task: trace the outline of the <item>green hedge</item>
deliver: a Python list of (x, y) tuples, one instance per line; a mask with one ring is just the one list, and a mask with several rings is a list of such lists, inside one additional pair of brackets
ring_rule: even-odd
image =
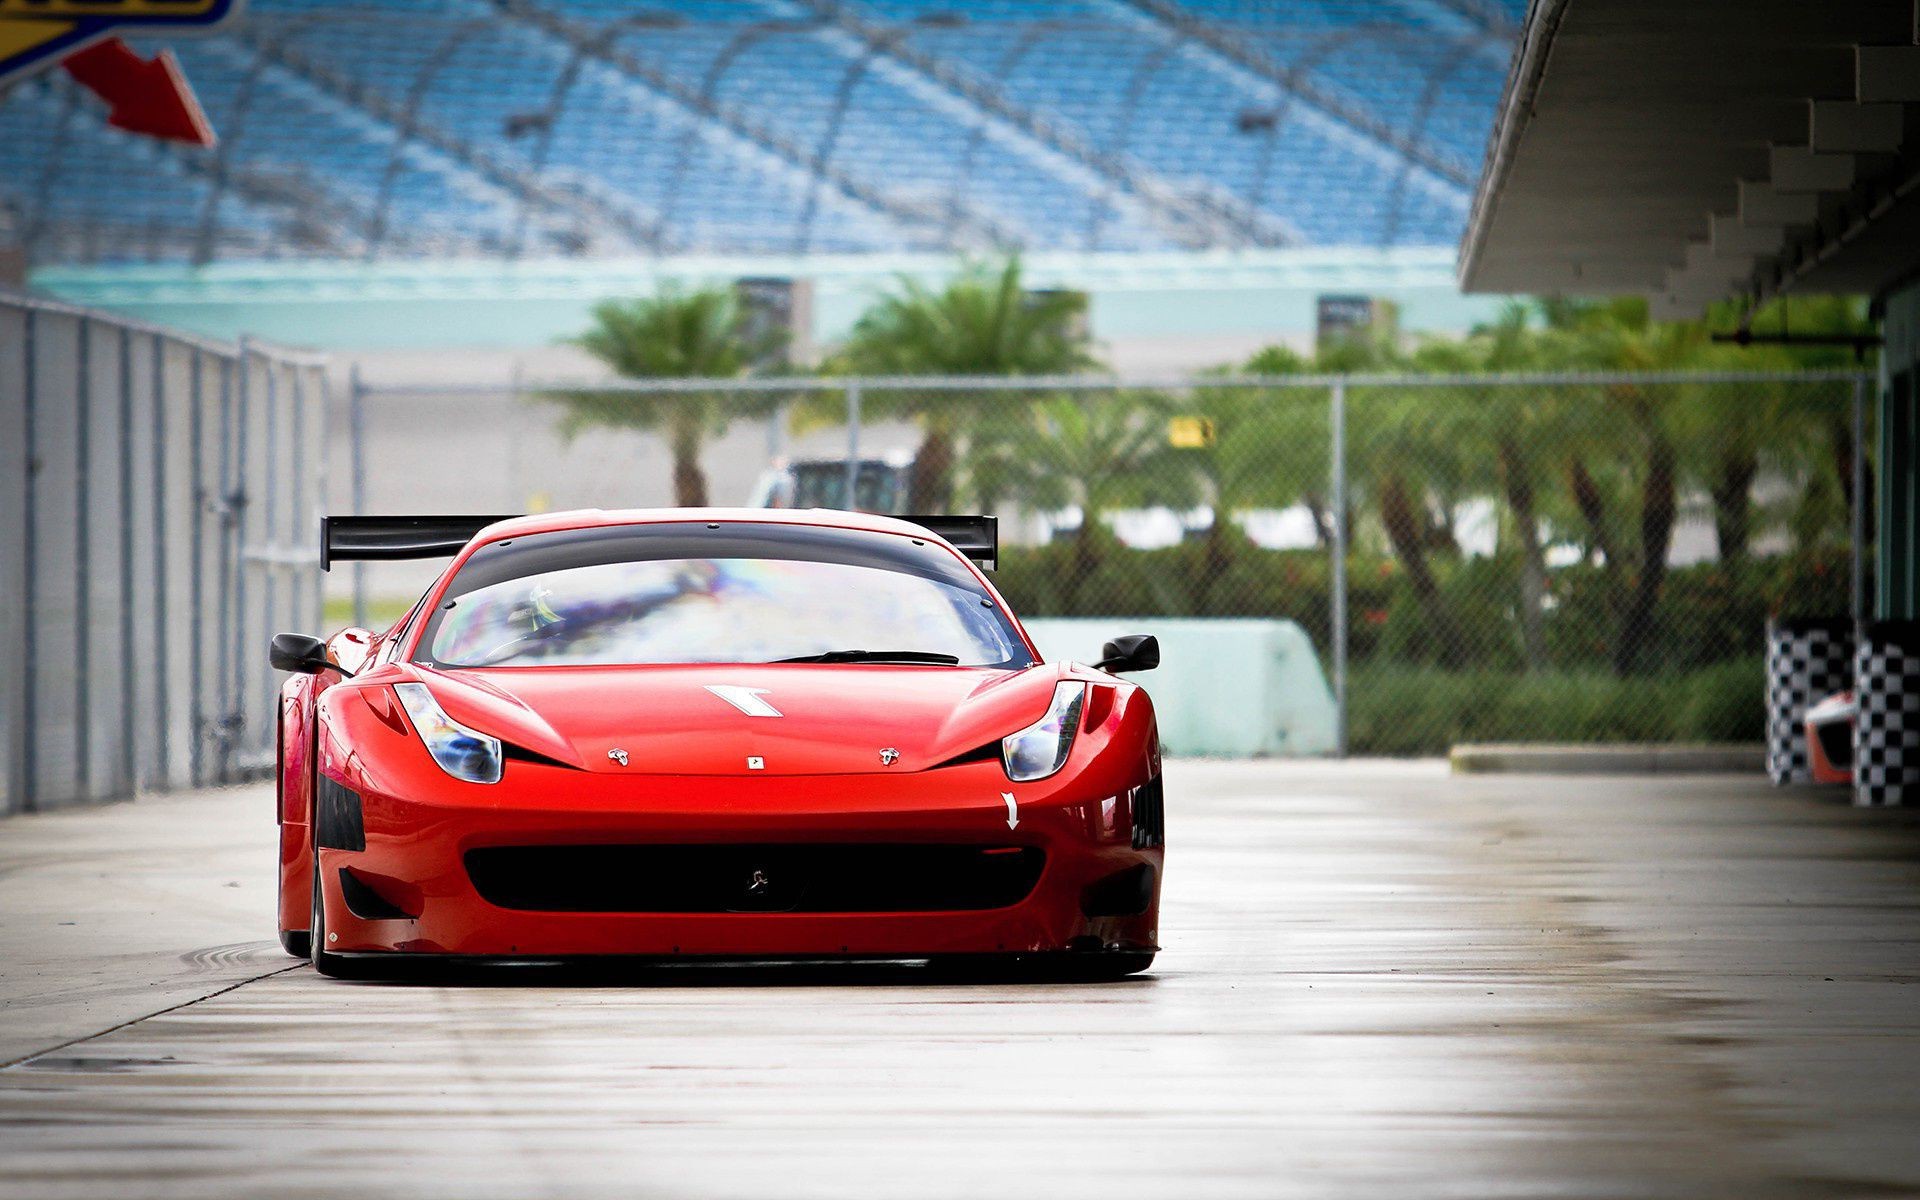
[[(1105, 536), (1088, 556), (1070, 543), (1003, 548), (996, 583), (1022, 616), (1272, 616), (1298, 621), (1325, 653), (1330, 626), (1330, 563), (1323, 551), (1266, 551), (1237, 536), (1216, 547), (1201, 541), (1150, 551), (1131, 550)], [(1701, 564), (1668, 572), (1642, 660), (1672, 671), (1759, 658), (1766, 620), (1770, 613), (1817, 614), (1846, 612), (1849, 604), (1849, 568), (1843, 549), (1768, 557), (1731, 565)], [(1472, 559), (1435, 558), (1433, 565), (1444, 607), (1465, 641), (1466, 657), (1476, 667), (1517, 672), (1524, 666), (1519, 629), (1520, 563), (1510, 556)], [(1350, 659), (1432, 666), (1440, 657), (1426, 618), (1397, 561), (1355, 554), (1349, 561)], [(1558, 671), (1606, 667), (1617, 632), (1606, 571), (1582, 565), (1549, 572), (1549, 607), (1543, 619), (1548, 665)]]
[[(1433, 561), (1443, 604), (1467, 645), (1468, 670), (1442, 669), (1424, 614), (1396, 561), (1357, 555), (1350, 559), (1350, 745), (1354, 753), (1403, 756), (1443, 754), (1455, 743), (1471, 741), (1663, 742), (1761, 740), (1764, 731), (1763, 630), (1769, 613), (1843, 613), (1848, 606), (1849, 566), (1843, 549), (1673, 569), (1664, 583), (1643, 661), (1659, 665), (1654, 672), (1621, 679), (1609, 667), (1616, 629), (1604, 570), (1588, 565), (1553, 570), (1543, 625), (1548, 661), (1544, 670), (1525, 671), (1518, 625), (1519, 563), (1511, 557)], [(1198, 542), (1149, 551), (1131, 550), (1105, 537), (1094, 545), (1090, 572), (1085, 552), (1069, 544), (1004, 548), (996, 582), (1023, 616), (1271, 616), (1299, 621), (1325, 654), (1329, 629), (1330, 560), (1322, 551), (1264, 551), (1240, 538), (1217, 547)]]
[(1762, 740), (1764, 728), (1764, 667), (1759, 657), (1691, 671), (1623, 679), (1602, 670), (1526, 673), (1486, 670), (1450, 672), (1428, 667), (1369, 665), (1354, 668), (1349, 677), (1349, 741), (1353, 754), (1395, 756), (1441, 755), (1461, 742), (1752, 742)]

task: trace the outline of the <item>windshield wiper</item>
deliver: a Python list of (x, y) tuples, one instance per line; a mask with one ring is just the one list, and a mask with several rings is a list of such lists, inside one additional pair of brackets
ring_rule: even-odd
[(775, 663), (826, 663), (893, 662), (958, 665), (959, 657), (948, 654), (908, 650), (877, 650), (847, 649), (771, 661)]

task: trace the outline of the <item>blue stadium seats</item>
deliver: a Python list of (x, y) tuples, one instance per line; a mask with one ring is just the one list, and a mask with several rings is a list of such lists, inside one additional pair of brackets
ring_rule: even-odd
[[(40, 231), (37, 260), (221, 257), (857, 252), (1000, 247), (1132, 251), (1284, 244), (1331, 246), (1444, 245), (1458, 239), (1522, 0), (1142, 0), (651, 0), (642, 8), (626, 0), (254, 0), (233, 32), (173, 45), (225, 144), (207, 151), (158, 146), (104, 128), (97, 105), (52, 75), (0, 101), (0, 203), (18, 227)], [(44, 186), (49, 158), (58, 158), (59, 188)]]

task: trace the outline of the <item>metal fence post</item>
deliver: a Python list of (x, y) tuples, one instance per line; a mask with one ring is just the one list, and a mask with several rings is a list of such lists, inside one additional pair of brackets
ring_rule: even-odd
[(29, 307), (24, 316), (23, 337), (24, 444), (23, 451), (25, 478), (22, 549), (23, 553), (22, 601), (23, 655), (20, 705), (23, 737), (20, 768), (21, 790), (14, 802), (15, 811), (30, 812), (37, 811), (38, 751), (38, 691), (37, 482), (39, 474), (37, 435), (38, 386), (36, 356), (38, 313)]
[(91, 524), (90, 501), (91, 420), (91, 320), (83, 316), (78, 320), (75, 379), (76, 461), (76, 519), (73, 539), (75, 567), (75, 795), (77, 799), (90, 799), (92, 722), (90, 677), (91, 663)]
[(846, 388), (847, 441), (846, 458), (846, 491), (844, 509), (851, 511), (857, 507), (857, 483), (859, 471), (861, 413), (862, 392), (858, 382), (850, 382)]
[(204, 681), (205, 572), (204, 535), (207, 501), (204, 473), (204, 351), (194, 347), (189, 362), (189, 491), (192, 501), (192, 519), (189, 528), (188, 649), (189, 661), (188, 780), (195, 787), (204, 782), (204, 743), (206, 728)]
[[(290, 459), (292, 486), (287, 515), (288, 530), (286, 546), (289, 552), (298, 545), (307, 493), (306, 412), (306, 367), (292, 367), (290, 371), (291, 436)], [(289, 557), (286, 564), (289, 576), (285, 617), (276, 614), (279, 629), (291, 629), (311, 632), (317, 630), (317, 622), (310, 626), (303, 619), (305, 602), (302, 573)], [(276, 531), (273, 539), (278, 542), (280, 534)]]
[(154, 585), (152, 595), (154, 622), (153, 663), (157, 685), (154, 690), (155, 774), (161, 788), (172, 787), (170, 744), (170, 673), (168, 528), (166, 521), (167, 444), (165, 366), (165, 340), (157, 332), (151, 336), (152, 460), (151, 488)]
[(1868, 493), (1866, 478), (1867, 450), (1866, 443), (1868, 391), (1868, 377), (1862, 374), (1855, 377), (1852, 391), (1853, 421), (1851, 519), (1851, 599), (1852, 617), (1857, 623), (1869, 619), (1866, 582), (1866, 562), (1870, 549), (1867, 543), (1867, 513)]
[(233, 476), (228, 502), (231, 514), (229, 528), (231, 579), (234, 619), (230, 630), (231, 639), (224, 649), (230, 660), (227, 664), (231, 690), (221, 716), (223, 781), (234, 780), (246, 707), (248, 674), (246, 653), (250, 596), (248, 581), (247, 513), (252, 501), (250, 486), (250, 447), (254, 392), (251, 375), (252, 346), (248, 337), (239, 338), (235, 367), (238, 377), (235, 399)]
[[(261, 531), (258, 543), (266, 556), (258, 560), (262, 563), (262, 601), (263, 625), (260, 632), (270, 636), (279, 617), (280, 578), (277, 560), (280, 477), (280, 390), (278, 385), (283, 365), (268, 358), (265, 362), (265, 393), (263, 485)], [(244, 646), (242, 660), (251, 663), (259, 657), (252, 646)], [(262, 677), (270, 685), (272, 676), (269, 669)], [(264, 687), (253, 695), (264, 694)]]
[(136, 753), (136, 694), (140, 673), (135, 648), (134, 621), (135, 555), (133, 481), (133, 408), (132, 329), (122, 326), (119, 339), (118, 485), (120, 510), (119, 517), (120, 660), (120, 739), (118, 760), (124, 794), (131, 795), (138, 790), (138, 769)]
[(212, 778), (214, 782), (227, 782), (229, 768), (226, 723), (229, 673), (222, 657), (232, 645), (234, 618), (234, 541), (231, 533), (235, 517), (232, 505), (235, 407), (234, 400), (235, 362), (221, 357), (219, 441), (217, 468), (217, 509), (219, 520), (216, 583), (218, 616), (211, 665), (217, 699), (208, 732), (215, 740), (217, 755)]
[[(333, 396), (329, 371), (323, 366), (314, 370), (318, 389), (318, 411), (314, 419), (321, 443), (315, 456), (315, 473), (308, 495), (305, 499), (307, 530), (310, 535), (318, 537), (318, 529), (311, 522), (323, 515), (330, 482), (330, 466), (326, 448), (330, 434)], [(307, 628), (312, 634), (319, 635), (325, 623), (325, 602), (324, 573), (319, 570), (317, 555), (309, 564), (311, 621)]]
[[(509, 501), (508, 511), (532, 511), (533, 489), (522, 489), (521, 482), (525, 477), (522, 450), (522, 439), (516, 437), (511, 440), (508, 450), (507, 475), (513, 494), (522, 498)], [(509, 370), (508, 400), (511, 411), (518, 414), (525, 400), (523, 393), (524, 373), (522, 362), (516, 356)]]
[(1335, 707), (1335, 754), (1343, 759), (1348, 753), (1347, 661), (1348, 657), (1347, 567), (1347, 514), (1346, 413), (1346, 381), (1337, 379), (1332, 384), (1330, 393), (1332, 562), (1330, 607), (1332, 672)]
[[(357, 362), (349, 370), (349, 439), (351, 510), (356, 515), (365, 515), (364, 388)], [(356, 628), (367, 628), (366, 566), (365, 562), (354, 563), (352, 592), (353, 624)]]
[(768, 425), (766, 433), (766, 452), (770, 464), (783, 457), (785, 453), (785, 429), (791, 403), (783, 398), (774, 403), (768, 419)]

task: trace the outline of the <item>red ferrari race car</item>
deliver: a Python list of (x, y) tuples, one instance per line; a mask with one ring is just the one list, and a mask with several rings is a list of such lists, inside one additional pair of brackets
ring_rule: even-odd
[(1149, 696), (1114, 674), (1158, 665), (1154, 638), (1117, 638), (1094, 666), (1046, 662), (975, 561), (991, 565), (998, 543), (992, 517), (898, 518), (848, 512), (672, 509), (492, 517), (332, 517), (323, 522), (322, 562), (452, 556), (452, 563), (392, 629), (274, 637), (272, 664), (290, 673), (278, 712), (281, 942), (329, 976), (363, 976), (417, 961), (914, 959), (1099, 978), (1145, 970), (1155, 956), (1163, 845), (1162, 766)]

